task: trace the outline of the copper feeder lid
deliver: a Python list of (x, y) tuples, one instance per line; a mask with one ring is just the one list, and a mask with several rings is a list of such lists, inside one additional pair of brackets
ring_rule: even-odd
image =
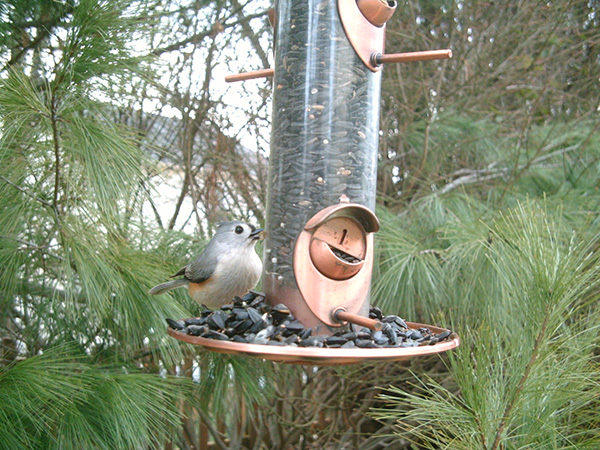
[[(397, 361), (404, 360), (417, 356), (423, 356), (447, 351), (456, 348), (459, 344), (459, 337), (453, 333), (448, 340), (431, 345), (412, 347), (374, 348), (329, 348), (278, 346), (255, 344), (250, 344), (218, 340), (193, 336), (168, 328), (167, 331), (169, 335), (177, 339), (191, 344), (203, 346), (208, 350), (226, 354), (251, 356), (273, 361), (292, 364), (325, 366), (354, 364), (364, 362), (389, 361)], [(450, 330), (423, 324), (407, 322), (408, 328), (415, 329), (423, 327), (429, 328), (434, 333), (441, 333)]]

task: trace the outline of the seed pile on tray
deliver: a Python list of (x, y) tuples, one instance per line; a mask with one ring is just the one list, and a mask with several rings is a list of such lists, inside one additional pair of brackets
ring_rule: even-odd
[(165, 319), (171, 328), (180, 332), (205, 338), (243, 343), (283, 346), (339, 348), (378, 348), (411, 347), (423, 345), (432, 345), (449, 338), (451, 332), (447, 331), (437, 334), (432, 332), (427, 328), (409, 329), (404, 320), (395, 315), (384, 316), (379, 308), (371, 306), (369, 318), (380, 320), (383, 324), (382, 331), (375, 331), (353, 325), (347, 326), (332, 336), (324, 335), (312, 335), (312, 328), (306, 328), (297, 320), (286, 306), (281, 304), (272, 307), (266, 303), (264, 295), (252, 292), (241, 298), (236, 297), (232, 303), (223, 306), (218, 310), (204, 310), (199, 317), (182, 320)]

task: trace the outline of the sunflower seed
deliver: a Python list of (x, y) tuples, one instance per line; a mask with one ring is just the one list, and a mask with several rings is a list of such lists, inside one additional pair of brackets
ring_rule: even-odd
[(169, 318), (165, 318), (166, 322), (168, 323), (169, 327), (175, 330), (182, 330), (185, 328), (186, 324), (184, 321), (171, 319)]

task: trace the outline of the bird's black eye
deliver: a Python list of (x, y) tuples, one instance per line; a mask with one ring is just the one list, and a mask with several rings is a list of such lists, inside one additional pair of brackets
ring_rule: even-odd
[(242, 234), (243, 232), (243, 227), (238, 225), (237, 227), (236, 225), (235, 232), (237, 234)]

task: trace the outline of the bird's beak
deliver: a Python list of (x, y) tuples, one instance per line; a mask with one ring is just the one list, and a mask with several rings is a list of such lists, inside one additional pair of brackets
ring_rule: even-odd
[(265, 235), (264, 229), (256, 229), (249, 235), (251, 239), (256, 240), (260, 240), (264, 239), (264, 233)]

